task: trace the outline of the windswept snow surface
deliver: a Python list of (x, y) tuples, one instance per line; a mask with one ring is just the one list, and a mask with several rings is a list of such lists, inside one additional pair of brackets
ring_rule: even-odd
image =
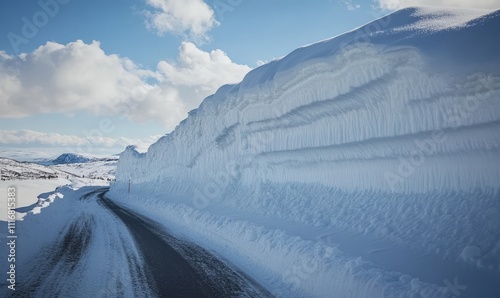
[(113, 198), (144, 212), (238, 265), (277, 295), (287, 297), (500, 297), (500, 53), (500, 11), (455, 10), (407, 8), (335, 38), (297, 49), (287, 56), (251, 71), (240, 84), (221, 87), (171, 133), (162, 138), (142, 154), (129, 147), (121, 156), (111, 194)]

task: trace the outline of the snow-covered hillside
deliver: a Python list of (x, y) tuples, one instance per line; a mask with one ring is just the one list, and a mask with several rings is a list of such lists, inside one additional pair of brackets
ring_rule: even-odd
[(71, 153), (66, 153), (59, 156), (55, 159), (45, 163), (51, 165), (51, 168), (66, 172), (81, 178), (98, 179), (106, 181), (111, 181), (116, 177), (114, 176), (118, 160), (118, 156), (115, 155), (111, 156), (102, 156), (98, 157), (89, 155), (87, 156), (79, 155)]
[(64, 153), (52, 161), (51, 160), (51, 164), (61, 164), (80, 163), (85, 163), (91, 161), (92, 159), (88, 157), (71, 153)]
[[(63, 164), (55, 165), (51, 166), (51, 168), (66, 172), (80, 178), (87, 178), (92, 180), (96, 180), (111, 181), (115, 179), (115, 172), (118, 160), (119, 159), (111, 159), (107, 160), (99, 160), (90, 162), (82, 163)], [(92, 183), (92, 185), (102, 185), (100, 184), (96, 184)]]
[[(48, 199), (43, 197), (44, 194), (55, 189), (60, 186), (67, 185), (71, 185), (75, 188), (85, 186), (107, 186), (115, 177), (115, 172), (118, 159), (116, 156), (100, 157), (90, 156), (88, 162), (80, 163), (57, 164), (47, 166), (40, 163), (48, 163), (40, 158), (34, 157), (39, 163), (30, 162), (21, 162), (6, 158), (0, 157), (0, 186), (4, 189), (14, 186), (17, 190), (16, 207), (20, 209), (17, 210), (17, 219), (21, 221), (28, 211), (38, 212), (39, 209), (48, 206)], [(7, 204), (0, 206), (0, 221), (7, 219)], [(74, 154), (66, 154), (69, 156)]]
[[(21, 162), (6, 158), (0, 157), (0, 166), (1, 180), (18, 180), (37, 179), (70, 178), (85, 178), (109, 181), (113, 180), (118, 160), (118, 156), (100, 157), (82, 157), (72, 154), (64, 154), (52, 161), (40, 161), (36, 163), (30, 162)], [(68, 158), (68, 156), (74, 156), (74, 158)]]
[(38, 163), (45, 165), (55, 165), (83, 163), (96, 162), (115, 162), (119, 159), (117, 155), (107, 156), (99, 156), (99, 157), (91, 155), (84, 155), (72, 153), (63, 153), (56, 158), (51, 160), (38, 161)]
[(1, 180), (15, 180), (38, 179), (52, 179), (66, 174), (62, 172), (47, 166), (41, 165), (35, 163), (21, 162), (5, 158), (0, 158), (0, 174)]
[(500, 38), (500, 11), (407, 8), (337, 37), (297, 49), (285, 57), (252, 70), (240, 84), (221, 87), (171, 133), (162, 138), (141, 155), (130, 147), (121, 155), (111, 196), (150, 214), (172, 228), (219, 253), (243, 268), (277, 295), (290, 297), (451, 297), (463, 294), (472, 297), (498, 297), (500, 292), (500, 231)]

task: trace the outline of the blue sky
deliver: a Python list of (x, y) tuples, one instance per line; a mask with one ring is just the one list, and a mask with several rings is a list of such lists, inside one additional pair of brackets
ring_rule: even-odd
[[(369, 21), (381, 15), (380, 11), (371, 9), (371, 1), (360, 1), (363, 9), (348, 12), (346, 4), (340, 1), (330, 0), (315, 0), (312, 5), (310, 1), (264, 0), (210, 0), (205, 2), (211, 6), (220, 24), (211, 30), (209, 40), (201, 44), (200, 48), (207, 50), (219, 48), (225, 51), (233, 61), (255, 66), (257, 60), (268, 60), (278, 56), (283, 56), (299, 46), (337, 35)], [(80, 39), (87, 43), (98, 39), (106, 53), (117, 53), (153, 69), (160, 60), (177, 58), (179, 43), (186, 39), (172, 34), (159, 35), (146, 27), (144, 13), (149, 7), (144, 0), (67, 0), (68, 4), (60, 6), (60, 11), (26, 44), (22, 44), (19, 48), (21, 52), (30, 52), (48, 41), (53, 41), (63, 44)], [(0, 46), (2, 50), (10, 54), (16, 53), (10, 44), (7, 36), (8, 32), (20, 32), (23, 16), (30, 18), (41, 8), (36, 1), (2, 1), (0, 14), (1, 34)], [(217, 3), (225, 3), (229, 6), (223, 6)], [(229, 3), (240, 3), (233, 6)]]
[[(94, 151), (99, 148), (106, 148), (110, 151), (120, 152), (126, 144), (146, 144), (171, 131), (179, 121), (186, 117), (188, 111), (197, 107), (203, 98), (211, 94), (222, 84), (239, 82), (246, 73), (260, 64), (285, 55), (300, 46), (338, 35), (366, 23), (405, 5), (404, 0), (295, 0), (61, 0), (19, 1), (0, 1), (0, 147), (43, 147), (58, 148), (65, 151)], [(411, 0), (409, 4), (426, 4), (426, 0)]]

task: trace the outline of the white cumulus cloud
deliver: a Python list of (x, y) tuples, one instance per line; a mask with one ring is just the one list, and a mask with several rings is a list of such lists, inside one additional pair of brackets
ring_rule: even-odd
[(145, 0), (152, 9), (145, 12), (146, 18), (146, 23), (149, 28), (156, 30), (159, 34), (172, 33), (178, 35), (188, 35), (196, 40), (205, 38), (207, 32), (219, 24), (215, 18), (213, 9), (202, 0)]
[(39, 113), (54, 112), (64, 112), (82, 110), (88, 110), (96, 114), (108, 112), (122, 103), (128, 102), (133, 94), (134, 88), (149, 88), (147, 84), (143, 82), (143, 75), (133, 63), (116, 55), (106, 55), (98, 42), (86, 44), (79, 40), (65, 45), (49, 42), (29, 54), (22, 54), (16, 57), (0, 56), (0, 117), (21, 117)]
[(0, 117), (7, 118), (24, 117), (36, 114), (53, 112), (68, 113), (86, 111), (96, 115), (121, 115), (137, 122), (154, 121), (163, 123), (168, 132), (187, 116), (188, 111), (196, 108), (205, 97), (215, 92), (221, 85), (239, 82), (250, 69), (249, 66), (236, 64), (221, 50), (206, 52), (187, 42), (181, 45), (178, 61), (161, 61), (155, 70), (142, 69), (129, 59), (107, 54), (101, 49), (98, 41), (87, 44), (81, 41), (75, 41), (66, 45), (50, 42), (29, 53), (11, 57), (0, 51)]
[(380, 6), (385, 9), (393, 10), (411, 6), (425, 6), (448, 7), (476, 8), (491, 9), (500, 9), (500, 0), (378, 0)]

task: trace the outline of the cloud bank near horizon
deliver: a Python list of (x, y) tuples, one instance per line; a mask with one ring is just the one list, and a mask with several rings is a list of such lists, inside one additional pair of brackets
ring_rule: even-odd
[(110, 149), (116, 149), (118, 153), (127, 146), (132, 145), (142, 148), (147, 147), (158, 140), (161, 136), (159, 135), (146, 137), (142, 139), (133, 139), (122, 137), (115, 138), (109, 137), (94, 136), (82, 137), (70, 135), (64, 135), (56, 133), (47, 133), (23, 129), (21, 130), (0, 130), (0, 146), (19, 147), (50, 147), (67, 148), (68, 152), (79, 153), (91, 153), (96, 150), (105, 148)]

